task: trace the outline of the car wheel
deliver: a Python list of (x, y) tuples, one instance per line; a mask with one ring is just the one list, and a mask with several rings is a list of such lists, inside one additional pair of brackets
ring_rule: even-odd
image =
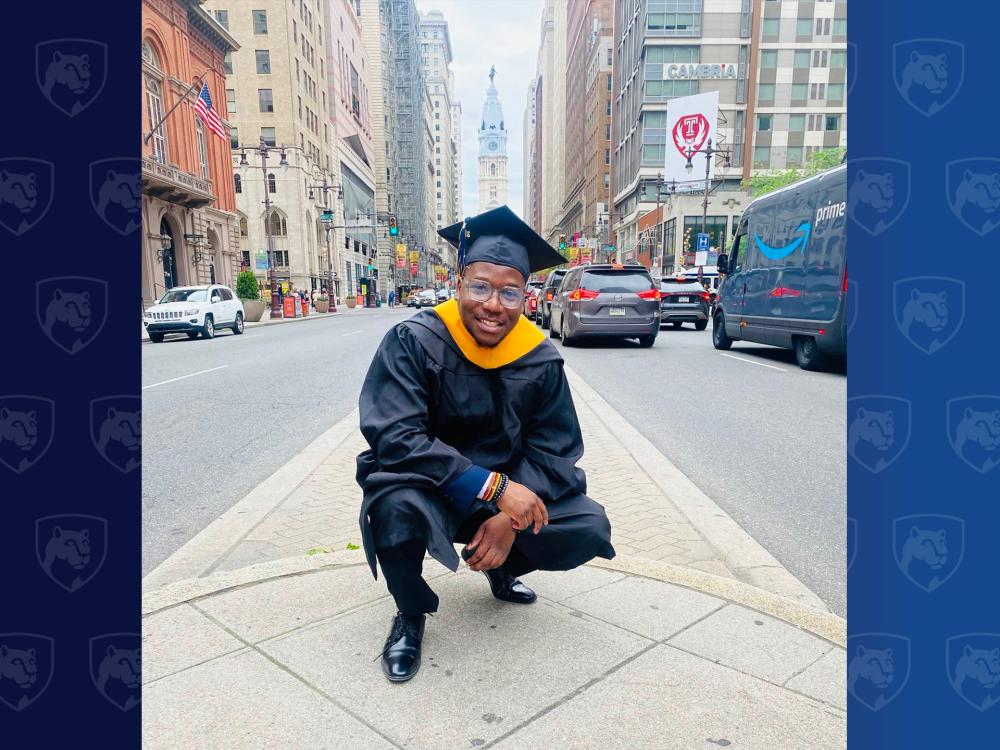
[(200, 334), (198, 331), (188, 331), (186, 335), (189, 339), (193, 340), (198, 338)]
[(708, 322), (707, 320), (703, 320), (695, 322), (695, 327), (697, 331), (703, 331), (707, 328)]
[(541, 314), (540, 324), (542, 329), (548, 329), (550, 326), (550, 318), (546, 316), (543, 311)]
[(241, 335), (244, 331), (244, 318), (242, 313), (237, 313), (236, 319), (234, 324), (232, 330), (235, 335)]
[(802, 369), (811, 371), (820, 370), (827, 364), (827, 357), (819, 348), (814, 338), (809, 336), (799, 336), (795, 338), (794, 345), (797, 363)]
[(214, 322), (211, 315), (207, 315), (204, 322), (202, 334), (205, 339), (211, 339), (215, 336)]
[(649, 348), (653, 346), (656, 338), (655, 336), (643, 336), (638, 338), (639, 346), (642, 348)]
[(559, 338), (559, 334), (557, 333), (556, 328), (550, 317), (549, 322), (549, 334), (550, 338)]
[(726, 332), (725, 327), (724, 313), (718, 312), (713, 319), (713, 331), (712, 336), (714, 348), (718, 350), (727, 350), (731, 348), (733, 342)]
[(679, 329), (682, 327), (683, 323), (679, 321), (672, 321), (671, 323), (674, 329)]
[(567, 329), (566, 318), (564, 314), (561, 320), (560, 331), (560, 338), (562, 342), (563, 346), (573, 346), (572, 339), (568, 336)]
[(149, 333), (149, 337), (152, 343), (161, 343), (164, 339), (164, 333)]

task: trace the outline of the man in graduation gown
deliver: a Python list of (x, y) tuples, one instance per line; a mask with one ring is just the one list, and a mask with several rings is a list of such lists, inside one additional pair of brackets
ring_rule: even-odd
[(453, 544), (461, 543), (470, 568), (486, 573), (494, 597), (513, 603), (532, 603), (536, 595), (517, 578), (533, 570), (570, 570), (596, 557), (613, 558), (609, 522), (602, 506), (587, 496), (585, 473), (575, 465), (584, 452), (581, 433), (561, 358), (553, 345), (521, 313), (528, 274), (565, 261), (505, 205), (439, 232), (459, 249), (458, 296), (392, 327), (373, 358), (360, 397), (361, 430), (370, 448), (357, 457), (357, 478), (364, 495), (359, 522), (368, 562), (375, 577), (377, 559), (398, 609), (382, 654), (382, 670), (391, 681), (408, 681), (418, 671), (426, 613), (436, 612), (439, 600), (420, 574), (425, 552), (454, 571), (460, 561)]

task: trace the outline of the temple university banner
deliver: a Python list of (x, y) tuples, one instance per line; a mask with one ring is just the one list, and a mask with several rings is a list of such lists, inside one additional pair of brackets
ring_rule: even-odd
[[(676, 181), (678, 191), (688, 189), (701, 189), (704, 184), (705, 155), (698, 155), (707, 145), (710, 138), (716, 143), (716, 125), (718, 118), (719, 91), (712, 91), (706, 93), (671, 99), (668, 104), (667, 118), (666, 151), (664, 177), (667, 182)], [(714, 163), (710, 163), (710, 178), (714, 177)], [(686, 167), (690, 159), (694, 167), (689, 171)]]

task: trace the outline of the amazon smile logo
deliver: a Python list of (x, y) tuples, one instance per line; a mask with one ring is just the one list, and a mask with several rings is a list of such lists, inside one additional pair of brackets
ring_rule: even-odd
[(801, 249), (803, 253), (811, 235), (812, 226), (810, 222), (804, 222), (797, 227), (796, 232), (803, 233), (788, 244), (783, 246), (771, 246), (764, 242), (759, 235), (755, 233), (755, 240), (758, 248), (763, 255), (769, 259), (774, 260), (779, 260), (788, 256), (796, 251)]

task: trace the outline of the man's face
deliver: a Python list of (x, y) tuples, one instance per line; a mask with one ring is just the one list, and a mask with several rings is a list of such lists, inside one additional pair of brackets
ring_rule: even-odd
[(496, 346), (515, 326), (522, 312), (520, 305), (513, 309), (506, 308), (499, 302), (499, 295), (495, 294), (485, 302), (477, 302), (470, 297), (467, 284), (472, 281), (488, 282), (496, 293), (504, 287), (515, 287), (523, 290), (526, 281), (516, 269), (485, 262), (474, 262), (467, 266), (463, 275), (458, 280), (458, 301), (461, 319), (466, 328), (480, 346), (489, 347)]

